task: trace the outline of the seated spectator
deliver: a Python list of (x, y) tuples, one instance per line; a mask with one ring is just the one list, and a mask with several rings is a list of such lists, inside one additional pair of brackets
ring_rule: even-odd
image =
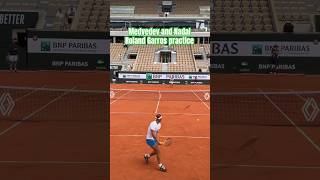
[(76, 13), (76, 9), (72, 6), (70, 6), (67, 12), (67, 17), (68, 19), (67, 20), (69, 25), (71, 25), (73, 21), (73, 19)]
[(283, 32), (287, 32), (292, 33), (294, 32), (294, 25), (292, 23), (288, 22), (284, 24), (283, 28)]
[(61, 19), (65, 18), (64, 17), (64, 15), (61, 8), (60, 7), (57, 11), (56, 16), (56, 18)]

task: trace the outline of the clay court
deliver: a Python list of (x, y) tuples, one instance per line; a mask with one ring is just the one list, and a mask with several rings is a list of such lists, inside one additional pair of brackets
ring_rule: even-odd
[[(212, 106), (213, 121), (211, 125), (213, 146), (211, 163), (212, 173), (211, 175), (212, 179), (234, 180), (235, 179), (257, 179), (261, 180), (268, 179), (313, 179), (320, 176), (320, 131), (319, 127), (320, 123), (320, 116), (318, 115), (311, 121), (307, 121), (301, 109), (311, 97), (319, 104), (320, 96), (320, 76), (312, 75), (236, 75), (213, 75), (211, 86), (215, 94), (212, 99)], [(312, 108), (310, 108), (308, 113), (312, 114)]]
[[(206, 180), (210, 179), (210, 104), (209, 99), (205, 98), (205, 94), (209, 92), (209, 86), (199, 85), (194, 86), (174, 85), (146, 85), (138, 84), (134, 85), (128, 84), (112, 85), (110, 90), (114, 91), (115, 95), (111, 100), (111, 112), (110, 143), (111, 180), (136, 180), (140, 179), (147, 180), (165, 179)], [(159, 133), (160, 137), (171, 137), (173, 141), (172, 146), (161, 147), (163, 162), (167, 168), (167, 172), (160, 172), (155, 158), (151, 159), (149, 164), (145, 164), (143, 157), (144, 153), (150, 153), (151, 150), (144, 141), (149, 124), (154, 118), (155, 112), (163, 114), (162, 127)]]
[(106, 83), (108, 78), (106, 72), (60, 72), (42, 71), (11, 73), (4, 71), (0, 73), (0, 79), (1, 89), (0, 94), (9, 93), (16, 104), (9, 115), (0, 115), (0, 179), (11, 180), (19, 180), (23, 179), (28, 180), (68, 180), (72, 179), (83, 180), (104, 180), (108, 178), (107, 170), (108, 166), (108, 137), (107, 139), (108, 128), (106, 119), (107, 113)]

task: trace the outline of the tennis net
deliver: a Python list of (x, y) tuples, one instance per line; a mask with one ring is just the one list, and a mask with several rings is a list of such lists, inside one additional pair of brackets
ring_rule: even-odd
[(292, 92), (246, 92), (220, 93), (216, 92), (212, 94), (211, 98), (212, 100), (213, 120), (213, 124), (220, 125), (246, 125), (269, 126), (320, 126), (320, 120), (319, 110), (320, 100), (320, 92), (314, 91)]
[(110, 92), (111, 103), (116, 100), (139, 101), (160, 101), (158, 100), (165, 101), (184, 101), (199, 102), (203, 102), (210, 103), (210, 90), (141, 90), (121, 89), (111, 89)]
[(66, 122), (97, 123), (106, 122), (108, 105), (108, 95), (107, 91), (85, 90), (77, 90), (76, 88), (66, 89), (45, 88), (45, 87), (38, 88), (28, 87), (18, 87), (0, 86), (0, 120), (21, 121), (29, 120), (27, 122), (47, 122), (45, 121)]

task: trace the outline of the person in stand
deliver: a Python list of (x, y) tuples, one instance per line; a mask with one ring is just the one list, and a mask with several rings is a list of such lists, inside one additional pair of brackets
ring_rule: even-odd
[(59, 26), (59, 30), (63, 30), (65, 18), (65, 14), (63, 12), (61, 8), (60, 7), (57, 11), (56, 16), (56, 20), (57, 18), (58, 22), (60, 22)]
[(67, 19), (68, 28), (70, 29), (73, 21), (73, 17), (74, 18), (76, 13), (76, 9), (72, 6), (70, 6), (68, 10), (66, 15)]

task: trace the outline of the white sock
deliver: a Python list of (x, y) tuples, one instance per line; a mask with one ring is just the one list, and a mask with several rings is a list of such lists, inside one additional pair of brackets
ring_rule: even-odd
[(160, 163), (159, 166), (159, 168), (164, 164)]

